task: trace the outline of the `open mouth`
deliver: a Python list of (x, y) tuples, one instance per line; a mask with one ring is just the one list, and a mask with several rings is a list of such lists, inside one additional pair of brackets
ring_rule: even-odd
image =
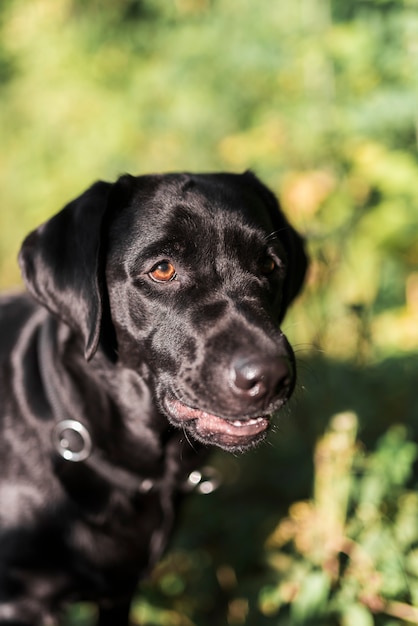
[(225, 448), (245, 447), (257, 440), (263, 435), (270, 425), (269, 416), (265, 415), (251, 418), (234, 419), (232, 418), (228, 419), (217, 416), (206, 411), (190, 407), (176, 399), (166, 399), (164, 403), (166, 412), (173, 420), (178, 425), (182, 425), (188, 428), (197, 439), (205, 443), (213, 443)]

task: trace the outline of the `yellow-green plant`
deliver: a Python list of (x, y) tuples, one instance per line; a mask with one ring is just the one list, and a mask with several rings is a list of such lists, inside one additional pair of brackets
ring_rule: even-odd
[[(400, 426), (393, 427), (381, 438), (374, 452), (368, 454), (356, 440), (357, 418), (354, 413), (342, 413), (334, 417), (328, 431), (316, 446), (314, 487), (312, 500), (294, 503), (268, 540), (267, 549), (270, 566), (275, 570), (278, 580), (277, 584), (264, 588), (260, 596), (260, 610), (266, 615), (290, 613), (292, 624), (314, 623), (347, 626), (368, 626), (375, 623), (374, 616), (389, 616), (405, 623), (418, 624), (418, 523), (418, 493), (407, 489), (413, 463), (417, 456), (417, 445), (407, 438), (406, 430)], [(400, 623), (385, 621), (379, 623)]]

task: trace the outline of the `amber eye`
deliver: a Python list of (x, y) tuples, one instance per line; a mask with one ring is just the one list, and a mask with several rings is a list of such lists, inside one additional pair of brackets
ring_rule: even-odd
[(265, 256), (261, 261), (260, 266), (260, 270), (262, 274), (267, 275), (271, 274), (276, 268), (276, 263), (274, 259), (270, 256)]
[(170, 282), (176, 278), (176, 271), (174, 266), (171, 262), (167, 261), (162, 261), (155, 265), (149, 274), (152, 280), (156, 282)]

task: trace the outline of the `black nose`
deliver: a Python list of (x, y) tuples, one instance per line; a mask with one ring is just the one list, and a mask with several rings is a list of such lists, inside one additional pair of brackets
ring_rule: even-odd
[(267, 396), (268, 400), (278, 397), (282, 397), (289, 393), (293, 382), (293, 368), (291, 363), (288, 358), (280, 356), (270, 357), (259, 355), (251, 358), (245, 357), (239, 357), (234, 361), (232, 369), (232, 381), (235, 392), (242, 396), (255, 399), (263, 399)]

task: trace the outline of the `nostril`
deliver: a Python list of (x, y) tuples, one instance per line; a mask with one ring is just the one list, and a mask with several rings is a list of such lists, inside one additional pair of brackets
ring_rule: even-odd
[(238, 361), (234, 367), (234, 380), (235, 386), (239, 389), (246, 391), (250, 390), (264, 380), (264, 375), (261, 366), (252, 362)]
[(292, 376), (292, 370), (291, 365), (288, 359), (284, 357), (275, 357), (271, 358), (263, 357), (251, 358), (240, 358), (235, 361), (233, 365), (233, 382), (236, 389), (241, 393), (254, 397), (261, 397), (267, 395), (278, 394), (283, 389), (288, 389), (291, 384)]

